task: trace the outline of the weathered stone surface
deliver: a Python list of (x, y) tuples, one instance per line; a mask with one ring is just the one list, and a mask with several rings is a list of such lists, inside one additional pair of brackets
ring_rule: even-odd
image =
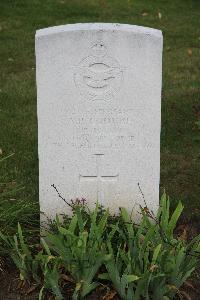
[(142, 195), (138, 187), (138, 182), (144, 194), (147, 204), (151, 210), (156, 211), (159, 201), (160, 146), (161, 90), (162, 56), (162, 34), (159, 30), (130, 25), (116, 24), (79, 24), (61, 26), (37, 30), (36, 37), (37, 83), (38, 115), (40, 204), (42, 210), (49, 218), (54, 217), (56, 213), (67, 213), (69, 208), (50, 185), (54, 184), (66, 200), (85, 197), (90, 207), (98, 200), (105, 206), (109, 206), (112, 212), (117, 212), (120, 206), (126, 207), (136, 215), (139, 210), (139, 205), (145, 206)]

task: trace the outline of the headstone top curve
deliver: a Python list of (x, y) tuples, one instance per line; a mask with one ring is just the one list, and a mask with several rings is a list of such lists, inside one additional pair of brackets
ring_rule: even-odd
[(117, 31), (123, 31), (132, 32), (138, 34), (142, 34), (151, 35), (160, 38), (162, 38), (162, 31), (157, 29), (135, 25), (116, 23), (75, 23), (77, 24), (72, 24), (62, 25), (44, 28), (36, 31), (36, 39), (44, 36), (48, 36), (53, 34), (57, 34), (65, 32), (76, 31), (80, 30), (87, 31), (91, 30), (97, 31), (101, 30), (106, 31), (110, 30)]

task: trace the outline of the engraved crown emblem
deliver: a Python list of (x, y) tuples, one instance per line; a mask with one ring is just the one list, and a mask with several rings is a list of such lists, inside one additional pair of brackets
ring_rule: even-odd
[(104, 44), (102, 44), (104, 43), (99, 41), (93, 45), (91, 49), (93, 51), (91, 51), (94, 56), (104, 56), (106, 53), (106, 48)]

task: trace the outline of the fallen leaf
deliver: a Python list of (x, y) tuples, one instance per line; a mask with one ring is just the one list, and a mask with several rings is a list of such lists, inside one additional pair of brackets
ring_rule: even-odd
[(154, 269), (155, 271), (158, 267), (158, 265), (153, 264), (150, 268), (150, 272), (154, 272)]
[(17, 286), (17, 289), (22, 289), (24, 287), (25, 283), (25, 281), (24, 280), (20, 280)]
[(3, 153), (3, 151), (0, 147), (0, 155), (4, 154)]
[(182, 233), (179, 237), (180, 240), (182, 240), (186, 241), (187, 239), (187, 231), (185, 228)]
[(192, 54), (192, 50), (193, 49), (189, 48), (187, 50), (188, 55), (191, 56)]
[(184, 291), (181, 290), (180, 292), (181, 294), (182, 295), (186, 298), (184, 299), (191, 300), (193, 299), (188, 295), (190, 294), (188, 294)]
[(197, 292), (198, 292), (196, 288), (193, 286), (191, 282), (187, 281), (185, 281), (184, 284), (185, 285), (190, 288)]
[(186, 241), (188, 238), (189, 226), (186, 224), (181, 224), (183, 225), (179, 225), (177, 228), (178, 237), (181, 241), (182, 240)]
[(159, 11), (158, 13), (158, 18), (161, 19), (162, 17), (162, 15)]
[(8, 58), (9, 63), (10, 62), (13, 62), (14, 60), (14, 59), (10, 57), (11, 58)]
[(34, 285), (31, 287), (30, 288), (26, 293), (27, 296), (29, 294), (36, 290), (39, 285), (40, 284), (35, 284), (37, 285)]
[(65, 274), (61, 274), (61, 279), (62, 279), (69, 282), (74, 283), (74, 280), (69, 276)]
[(142, 15), (143, 16), (147, 16), (149, 14), (147, 12), (143, 12)]
[(107, 294), (103, 296), (103, 300), (112, 300), (117, 294), (117, 292), (113, 290), (114, 291), (109, 291), (106, 293)]

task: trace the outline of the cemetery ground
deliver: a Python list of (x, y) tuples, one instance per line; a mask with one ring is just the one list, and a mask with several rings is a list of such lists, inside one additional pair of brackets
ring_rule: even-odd
[[(17, 1), (0, 1), (0, 145), (0, 202), (0, 230), (6, 234), (13, 235), (17, 230), (17, 223), (20, 223), (31, 244), (38, 243), (39, 229), (38, 178), (36, 101), (34, 38), (36, 29), (62, 24), (86, 22), (110, 22), (134, 24), (162, 29), (164, 37), (162, 109), (161, 150), (161, 194), (164, 189), (170, 196), (172, 207), (176, 206), (180, 199), (185, 207), (183, 216), (177, 229), (182, 237), (187, 239), (198, 234), (200, 230), (199, 212), (200, 208), (199, 196), (200, 192), (200, 129), (199, 56), (200, 52), (199, 48), (200, 38), (199, 32), (200, 4), (197, 0), (182, 1), (178, 0), (170, 1), (131, 1), (108, 1), (104, 0), (68, 1), (63, 0), (33, 1), (17, 0)], [(5, 275), (1, 272), (2, 289), (0, 293), (0, 299), (16, 299), (16, 291), (8, 294), (8, 283), (14, 280), (17, 273), (6, 259)], [(185, 292), (193, 299), (199, 299), (199, 291), (198, 282), (200, 278), (199, 272), (195, 272), (194, 276), (184, 288)], [(30, 299), (34, 296), (30, 292)], [(8, 155), (12, 156), (3, 160)], [(28, 294), (24, 299), (28, 299)], [(18, 299), (23, 299), (20, 295)]]

